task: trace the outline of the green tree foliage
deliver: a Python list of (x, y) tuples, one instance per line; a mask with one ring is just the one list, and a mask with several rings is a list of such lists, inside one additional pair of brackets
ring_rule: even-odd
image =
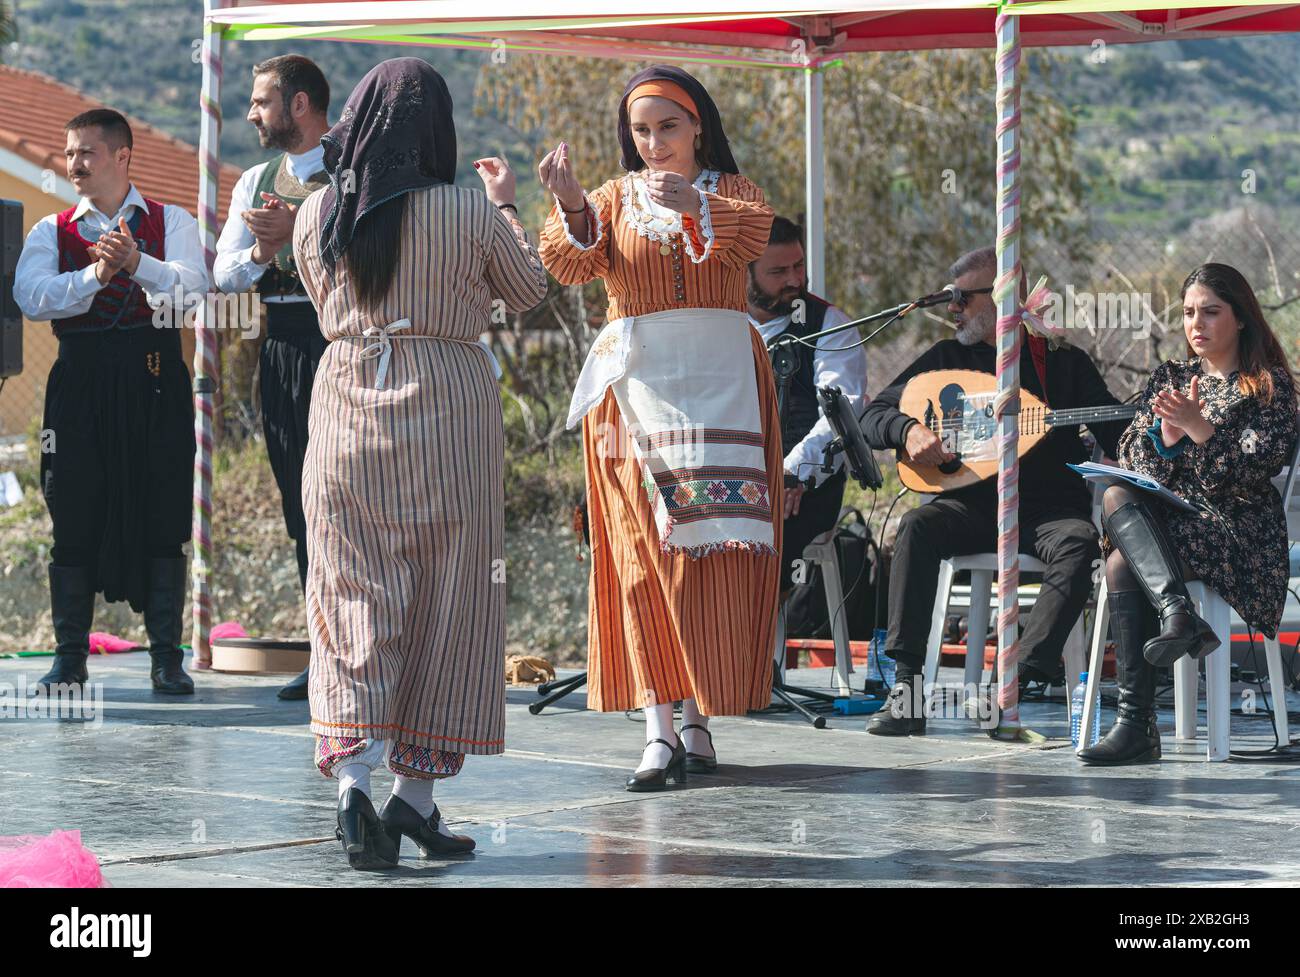
[[(848, 309), (861, 313), (934, 289), (957, 252), (994, 242), (994, 65), (990, 51), (856, 54), (825, 72), (827, 294)], [(487, 64), (480, 70), (477, 103), (514, 125), (533, 147), (534, 163), (560, 140), (568, 141), (581, 183), (591, 189), (618, 173), (617, 107), (626, 79), (643, 65), (596, 60), (514, 55), (504, 64)], [(715, 97), (741, 170), (762, 187), (778, 213), (801, 219), (804, 209), (804, 82), (802, 70), (738, 70), (704, 66), (691, 69)], [(1074, 156), (1074, 118), (1050, 89), (1051, 56), (1035, 52), (1025, 96), (1026, 139), (1024, 224), (1046, 235), (1065, 237), (1080, 215), (1082, 183)], [(549, 205), (538, 192), (530, 198), (538, 221)]]

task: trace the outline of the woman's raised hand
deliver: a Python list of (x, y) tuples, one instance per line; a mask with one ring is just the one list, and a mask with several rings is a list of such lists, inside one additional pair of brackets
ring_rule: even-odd
[(569, 159), (567, 143), (561, 142), (556, 148), (544, 156), (538, 166), (538, 177), (543, 186), (558, 199), (564, 209), (572, 211), (580, 210), (583, 206), (583, 191), (575, 176)]
[(1152, 406), (1153, 412), (1162, 420), (1162, 432), (1167, 446), (1177, 442), (1185, 433), (1198, 443), (1203, 443), (1213, 433), (1214, 428), (1203, 415), (1203, 401), (1199, 396), (1198, 378), (1193, 375), (1187, 396), (1177, 390), (1162, 390), (1156, 393)]
[(655, 171), (645, 175), (644, 180), (650, 199), (659, 205), (691, 217), (696, 220), (700, 220), (700, 197), (691, 181), (676, 173), (668, 171)]
[(485, 191), (490, 201), (497, 205), (514, 204), (516, 197), (516, 178), (507, 161), (500, 157), (489, 157), (476, 160), (473, 165), (484, 183)]

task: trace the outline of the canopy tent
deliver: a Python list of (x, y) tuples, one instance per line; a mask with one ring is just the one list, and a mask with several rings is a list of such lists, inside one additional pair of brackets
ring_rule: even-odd
[[(538, 13), (537, 0), (499, 0), (488, 9), (474, 0), (324, 0), (312, 3), (247, 0), (205, 0), (199, 224), (210, 265), (215, 251), (221, 41), (226, 40), (292, 41), (329, 39), (348, 42), (494, 48), (536, 53), (673, 61), (804, 72), (808, 262), (810, 285), (821, 288), (824, 271), (821, 72), (852, 52), (996, 47), (997, 69), (997, 337), (999, 485), (998, 539), (1000, 700), (1005, 727), (1015, 733), (1018, 607), (1017, 446), (1021, 309), (1014, 284), (1019, 281), (1019, 97), (1022, 46), (1088, 45), (1300, 31), (1300, 5), (1237, 0), (1210, 6), (1142, 0), (936, 0), (829, 0), (814, 4), (764, 0), (566, 0), (562, 12)], [(213, 377), (217, 376), (215, 338), (201, 314), (195, 364), (198, 442), (195, 483), (193, 648), (200, 668), (208, 662)]]

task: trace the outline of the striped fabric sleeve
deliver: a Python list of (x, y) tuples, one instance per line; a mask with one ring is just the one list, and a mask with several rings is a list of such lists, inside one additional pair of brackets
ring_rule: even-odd
[(547, 289), (546, 271), (523, 226), (518, 220), (507, 216), (493, 205), (491, 219), (491, 237), (486, 268), (486, 279), (492, 294), (502, 299), (509, 311), (518, 312), (533, 308), (545, 297)]
[[(686, 217), (683, 222), (686, 250), (693, 263), (701, 263), (712, 257), (730, 266), (743, 267), (760, 256), (766, 248), (774, 212), (766, 203), (763, 191), (749, 180), (739, 175), (731, 175), (728, 196), (701, 190), (701, 217), (698, 222)], [(695, 245), (701, 239), (704, 245), (702, 251)]]
[(325, 291), (322, 281), (319, 241), (320, 205), (324, 189), (316, 191), (300, 204), (294, 224), (293, 237), (294, 259), (303, 285), (315, 309), (319, 313), (323, 306)]
[[(541, 235), (539, 251), (543, 265), (557, 281), (565, 285), (583, 284), (606, 275), (609, 267), (612, 209), (612, 189), (614, 181), (610, 182), (584, 196), (589, 205), (584, 215), (569, 215), (564, 213), (557, 201), (549, 213)], [(566, 220), (584, 218), (588, 219), (588, 245), (579, 244), (572, 234)]]

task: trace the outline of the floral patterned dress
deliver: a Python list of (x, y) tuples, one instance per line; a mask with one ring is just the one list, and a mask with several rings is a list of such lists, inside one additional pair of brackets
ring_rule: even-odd
[[(1121, 465), (1156, 479), (1197, 507), (1195, 513), (1166, 508), (1163, 515), (1174, 545), (1199, 578), (1214, 588), (1249, 626), (1271, 638), (1277, 636), (1289, 582), (1288, 531), (1280, 496), (1271, 481), (1292, 459), (1297, 433), (1295, 386), (1287, 369), (1273, 369), (1274, 395), (1269, 404), (1241, 392), (1236, 371), (1226, 380), (1203, 374), (1199, 358), (1164, 363), (1152, 373), (1136, 415), (1118, 444)], [(1151, 404), (1158, 391), (1176, 389), (1187, 394), (1192, 377), (1197, 377), (1204, 415), (1217, 429), (1210, 439), (1200, 446), (1186, 438), (1163, 453), (1155, 446), (1159, 435)], [(1110, 555), (1111, 543), (1103, 540), (1104, 553)]]

